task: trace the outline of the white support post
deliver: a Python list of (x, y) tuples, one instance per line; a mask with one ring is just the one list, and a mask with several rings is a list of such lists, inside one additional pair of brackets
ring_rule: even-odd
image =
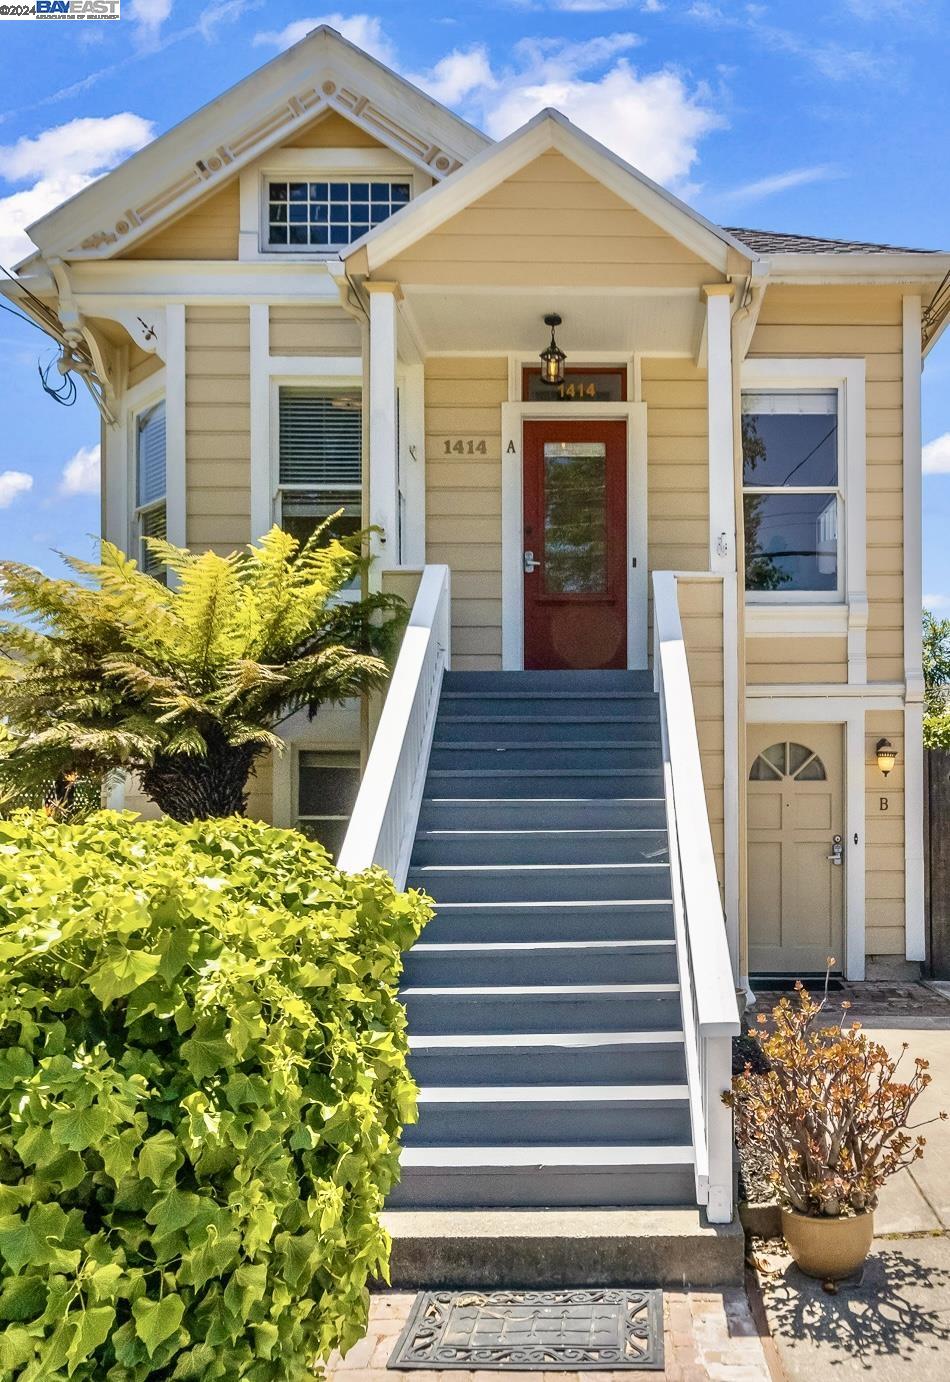
[(186, 514), (187, 508), (186, 465), (186, 351), (185, 306), (179, 303), (166, 306), (166, 517), (168, 542), (185, 547), (187, 540)]
[(849, 712), (845, 725), (846, 801), (845, 879), (846, 911), (844, 971), (848, 981), (864, 981), (866, 969), (866, 848), (865, 843), (866, 779), (866, 724), (864, 707), (860, 705)]
[(733, 287), (729, 282), (704, 286), (707, 305), (707, 355), (709, 510), (709, 570), (722, 573), (736, 570), (736, 517), (735, 513), (732, 342), (731, 324)]
[(424, 364), (420, 361), (405, 366), (400, 404), (402, 485), (406, 509), (403, 536), (402, 564), (408, 566), (424, 566), (426, 559), (426, 528), (424, 380)]
[(921, 298), (913, 294), (903, 297), (903, 483), (904, 597), (903, 601), (905, 706), (904, 724), (905, 784), (905, 954), (908, 961), (926, 960), (923, 828), (924, 787), (923, 764), (923, 691), (921, 618), (923, 601), (922, 571), (921, 354)]
[(268, 532), (273, 523), (273, 489), (271, 469), (270, 422), (270, 357), (269, 330), (270, 304), (253, 303), (250, 307), (250, 539), (255, 541)]
[(371, 574), (378, 581), (381, 571), (398, 565), (397, 458), (397, 324), (396, 307), (401, 295), (399, 285), (392, 282), (366, 282), (365, 287), (369, 295), (370, 314), (369, 373), (369, 521), (382, 531), (373, 535), (370, 551), (375, 559)]
[(723, 1103), (723, 1095), (731, 1089), (732, 1055), (732, 1035), (718, 1035), (705, 1038), (703, 1071), (705, 1116), (708, 1145), (708, 1197), (706, 1207), (707, 1217), (710, 1223), (730, 1224), (733, 1217), (733, 1117), (731, 1109)]

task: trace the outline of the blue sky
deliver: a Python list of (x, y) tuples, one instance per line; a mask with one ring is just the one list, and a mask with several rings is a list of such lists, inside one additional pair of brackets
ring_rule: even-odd
[[(414, 0), (324, 10), (305, 0), (124, 0), (119, 23), (3, 22), (0, 32), (0, 261), (8, 266), (28, 250), (21, 227), (237, 81), (319, 22), (331, 23), (495, 136), (503, 135), (544, 105), (553, 105), (720, 223), (950, 249), (950, 99), (946, 77), (950, 0), (788, 0), (752, 4), (704, 0), (488, 0), (464, 7)], [(87, 396), (66, 410), (42, 394), (36, 366), (55, 352), (39, 333), (0, 311), (0, 554), (54, 568), (53, 548), (89, 555), (98, 526), (97, 415)], [(924, 375), (924, 587), (933, 606), (950, 611), (950, 344), (944, 341), (932, 353)]]

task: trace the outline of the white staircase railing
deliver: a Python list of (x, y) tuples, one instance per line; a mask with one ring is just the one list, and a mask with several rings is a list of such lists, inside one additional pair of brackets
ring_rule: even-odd
[(431, 564), (423, 571), (338, 863), (342, 870), (355, 873), (376, 864), (386, 869), (400, 889), (405, 885), (429, 760), (443, 674), (448, 665), (450, 652), (450, 592), (449, 567)]
[(669, 571), (653, 575), (654, 617), (654, 679), (659, 698), (668, 823), (674, 919), (680, 982), (698, 1203), (704, 1204), (711, 1223), (729, 1223), (733, 1215), (733, 1139), (731, 1111), (721, 1100), (731, 1081), (731, 1042), (741, 1028), (708, 816), (695, 716), (677, 592), (677, 577)]

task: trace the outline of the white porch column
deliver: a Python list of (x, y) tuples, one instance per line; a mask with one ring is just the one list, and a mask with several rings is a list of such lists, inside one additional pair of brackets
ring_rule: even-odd
[(398, 565), (397, 476), (398, 472), (397, 399), (397, 325), (396, 306), (402, 295), (399, 285), (393, 282), (365, 282), (370, 304), (369, 345), (369, 513), (370, 523), (383, 531), (373, 536), (371, 546), (375, 573)]
[(707, 307), (707, 387), (708, 409), (709, 529), (709, 570), (724, 573), (736, 570), (736, 529), (734, 467), (734, 439), (731, 317), (732, 283), (704, 285)]

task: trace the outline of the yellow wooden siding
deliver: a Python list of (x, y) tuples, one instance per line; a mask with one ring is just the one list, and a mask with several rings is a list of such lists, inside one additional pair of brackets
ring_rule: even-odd
[(748, 685), (771, 684), (846, 683), (848, 675), (846, 638), (830, 637), (794, 637), (793, 636), (751, 637), (746, 640), (746, 672)]
[(187, 307), (186, 312), (186, 541), (191, 548), (211, 548), (224, 555), (250, 542), (250, 364), (248, 307)]
[(339, 309), (300, 304), (291, 306), (271, 306), (270, 311), (270, 354), (281, 356), (333, 356), (340, 355), (361, 356), (361, 334), (359, 325), (355, 319)]
[(272, 754), (267, 754), (258, 759), (248, 782), (247, 799), (247, 815), (250, 819), (270, 822), (273, 818), (273, 800), (272, 781), (273, 773)]
[(482, 284), (536, 286), (564, 283), (582, 287), (638, 285), (696, 287), (716, 276), (706, 263), (560, 153), (550, 150), (390, 261), (384, 272), (404, 283)]
[(642, 398), (647, 406), (648, 449), (648, 558), (650, 570), (708, 570), (708, 432), (706, 375), (691, 360), (672, 358), (644, 358), (641, 364)]
[[(868, 955), (903, 956), (905, 952), (904, 755), (903, 716), (900, 711), (867, 713), (865, 724), (866, 852), (866, 951)], [(885, 780), (877, 766), (876, 743), (882, 737), (888, 737), (898, 752), (897, 764)], [(887, 804), (886, 812), (881, 810), (882, 798)]]
[[(507, 359), (499, 358), (437, 358), (426, 361), (426, 522), (427, 562), (447, 564), (451, 569), (452, 595), (452, 667), (459, 670), (501, 668), (501, 405), (508, 397)], [(445, 452), (445, 443), (462, 437), (486, 444), (486, 455), (473, 458)]]
[[(867, 560), (869, 607), (868, 646), (868, 681), (903, 681), (903, 656), (902, 407), (902, 307), (900, 290), (895, 287), (799, 287), (778, 285), (768, 288), (749, 356), (865, 357), (867, 373)], [(783, 657), (787, 663), (795, 656), (790, 639)], [(766, 680), (811, 680), (783, 674)]]
[(235, 177), (184, 216), (158, 229), (119, 257), (138, 260), (237, 260), (240, 217), (239, 179)]
[[(384, 147), (372, 135), (340, 114), (332, 111), (324, 114), (303, 128), (294, 136), (286, 141), (282, 147), (288, 148), (333, 147), (347, 148), (364, 147)], [(268, 160), (275, 163), (279, 162), (279, 152), (267, 156)]]
[(719, 580), (687, 580), (677, 582), (677, 591), (695, 712), (708, 814), (720, 886), (724, 887), (724, 721), (723, 586)]

